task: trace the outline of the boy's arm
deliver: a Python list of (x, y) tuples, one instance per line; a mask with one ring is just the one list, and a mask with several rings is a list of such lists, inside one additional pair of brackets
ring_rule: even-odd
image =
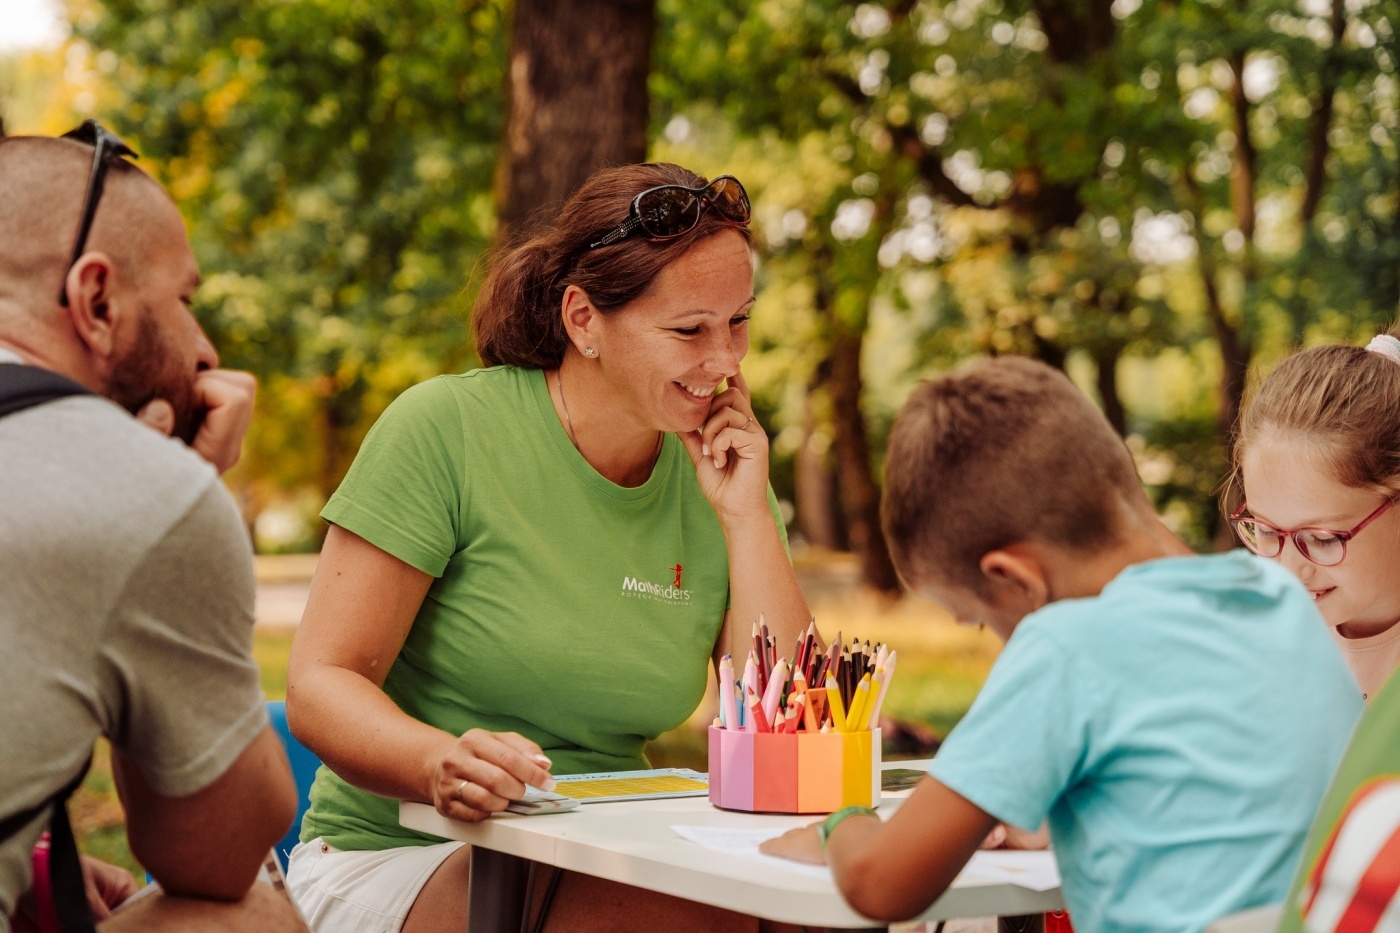
[(842, 820), (829, 836), (825, 852), (818, 841), (817, 824), (797, 829), (762, 845), (762, 852), (803, 861), (830, 864), (836, 884), (851, 907), (866, 917), (886, 921), (906, 920), (917, 915), (942, 894), (996, 824), (996, 819), (933, 778), (926, 776), (888, 821), (861, 815)]

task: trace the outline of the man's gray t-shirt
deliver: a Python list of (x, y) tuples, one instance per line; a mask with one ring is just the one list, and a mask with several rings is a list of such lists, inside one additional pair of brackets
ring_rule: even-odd
[[(267, 722), (251, 649), (253, 582), (249, 544), (239, 513), (212, 468), (180, 442), (159, 435), (104, 398), (77, 396), (0, 418), (0, 712), (0, 817), (22, 811), (44, 801), (75, 775), (101, 734), (139, 766), (156, 792), (178, 798), (199, 791), (223, 774)], [(0, 847), (0, 933), (6, 930), (16, 899), (30, 884), (30, 850), (49, 820), (47, 812)]]

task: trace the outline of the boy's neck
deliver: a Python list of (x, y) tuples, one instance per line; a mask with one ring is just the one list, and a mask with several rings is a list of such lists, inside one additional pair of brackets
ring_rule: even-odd
[(1048, 583), (1052, 600), (1097, 596), (1107, 584), (1132, 565), (1172, 556), (1190, 556), (1194, 553), (1167, 529), (1155, 515), (1147, 515), (1125, 522), (1125, 532), (1121, 541), (1107, 548), (1088, 554), (1065, 551), (1047, 563)]

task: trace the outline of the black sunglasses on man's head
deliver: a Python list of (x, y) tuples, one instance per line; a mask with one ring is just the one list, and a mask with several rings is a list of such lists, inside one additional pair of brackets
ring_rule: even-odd
[(66, 288), (66, 276), (82, 255), (104, 187), (105, 176), (109, 166), (113, 161), (126, 157), (136, 159), (140, 156), (116, 136), (92, 119), (86, 119), (82, 125), (64, 134), (62, 138), (71, 139), (93, 146), (94, 154), (92, 166), (83, 204), (81, 219), (69, 264), (65, 269), (64, 280), (59, 293), (59, 304), (65, 307), (69, 304)]

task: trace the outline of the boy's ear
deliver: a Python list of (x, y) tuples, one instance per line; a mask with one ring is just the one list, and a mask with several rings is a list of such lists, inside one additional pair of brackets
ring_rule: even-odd
[(1016, 543), (984, 554), (979, 563), (980, 570), (990, 584), (994, 600), (1003, 606), (1021, 608), (1024, 614), (1040, 609), (1050, 601), (1050, 590), (1046, 567), (1038, 548), (1026, 543)]

